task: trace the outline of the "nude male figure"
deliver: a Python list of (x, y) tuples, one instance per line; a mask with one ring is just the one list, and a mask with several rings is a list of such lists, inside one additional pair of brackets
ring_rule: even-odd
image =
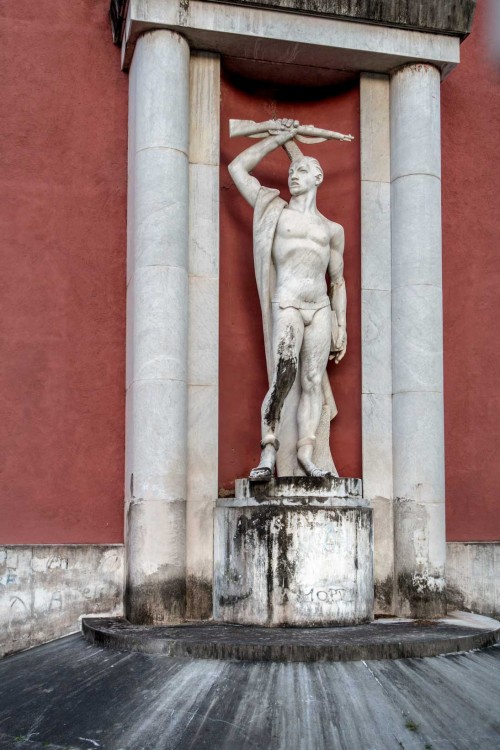
[[(297, 414), (298, 438), (297, 461), (308, 476), (326, 476), (331, 474), (313, 463), (313, 453), (323, 405), (322, 380), (329, 358), (338, 363), (345, 355), (347, 343), (346, 328), (346, 293), (343, 272), (344, 230), (340, 225), (325, 218), (316, 208), (316, 193), (323, 179), (323, 172), (317, 160), (300, 154), (297, 148), (298, 158), (294, 158), (290, 166), (288, 181), (291, 198), (281, 211), (274, 233), (271, 253), (276, 279), (272, 301), (272, 342), (274, 369), (271, 385), (262, 405), (262, 450), (259, 465), (250, 472), (250, 479), (266, 482), (273, 476), (279, 444), (277, 437), (283, 404), (292, 387), (299, 368), (301, 391)], [(242, 195), (254, 209), (262, 186), (250, 173), (266, 155), (293, 139), (299, 123), (292, 120), (277, 120), (271, 135), (238, 155), (229, 166), (230, 175)], [(326, 277), (327, 270), (330, 278), (330, 290), (328, 295)]]

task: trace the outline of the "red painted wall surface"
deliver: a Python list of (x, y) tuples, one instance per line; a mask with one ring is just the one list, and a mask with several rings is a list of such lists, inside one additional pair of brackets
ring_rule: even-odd
[(500, 299), (500, 257), (499, 236), (500, 220), (500, 68), (495, 69), (487, 55), (488, 39), (487, 9), (484, 0), (479, 1), (471, 36), (462, 44), (460, 65), (442, 85), (442, 129), (444, 324), (446, 489), (447, 495), (447, 536), (449, 541), (500, 540), (500, 349), (499, 345)]
[[(48, 0), (41, 4), (18, 0), (2, 8), (2, 113), (0, 135), (2, 153), (0, 221), (2, 269), (0, 295), (0, 476), (2, 484), (0, 543), (75, 543), (120, 542), (123, 537), (123, 507), (126, 139), (127, 77), (119, 70), (119, 51), (111, 44), (106, 0)], [(486, 58), (485, 0), (480, 0), (472, 35), (462, 44), (462, 63), (442, 86), (445, 384), (448, 539), (453, 540), (500, 540), (498, 489), (500, 485), (500, 354), (496, 344), (500, 305), (500, 265), (498, 261), (499, 129), (500, 100), (499, 75)], [(221, 306), (220, 485), (227, 487), (258, 460), (260, 403), (266, 388), (260, 313), (254, 279), (250, 237), (251, 211), (233, 187), (224, 165), (249, 141), (227, 139), (228, 117), (263, 118), (282, 113), (359, 135), (358, 88), (318, 93), (318, 101), (278, 98), (272, 88), (258, 89), (224, 78), (222, 92), (221, 240)], [(332, 448), (341, 474), (361, 473), (359, 247), (359, 139), (352, 145), (335, 143), (303, 150), (319, 155), (325, 167), (325, 182), (319, 193), (319, 209), (345, 226), (349, 340), (348, 355), (338, 368), (329, 365), (340, 412), (332, 427)], [(287, 160), (283, 153), (268, 158), (256, 171), (263, 183), (285, 189)]]
[(127, 76), (120, 72), (120, 53), (111, 43), (106, 0), (46, 0), (42, 3), (18, 0), (2, 6), (2, 116), (0, 120), (0, 142), (2, 151), (0, 229), (2, 240), (1, 258), (0, 325), (1, 358), (0, 377), (0, 475), (2, 502), (0, 544), (122, 542), (123, 530), (124, 373), (126, 202)]
[[(235, 118), (263, 121), (273, 116), (287, 116), (322, 127), (356, 135), (353, 143), (332, 142), (302, 148), (305, 154), (317, 156), (324, 169), (324, 181), (318, 192), (318, 207), (323, 214), (343, 225), (346, 233), (345, 270), (348, 298), (348, 348), (346, 356), (339, 365), (329, 364), (329, 372), (339, 413), (332, 423), (331, 438), (332, 453), (340, 474), (346, 476), (361, 476), (361, 372), (360, 345), (360, 175), (359, 152), (359, 87), (357, 81), (342, 89), (316, 90), (306, 99), (295, 89), (288, 92), (235, 79), (225, 74), (222, 81), (221, 112), (220, 346), (219, 485), (227, 489), (233, 487), (235, 478), (245, 476), (260, 456), (260, 409), (267, 387), (261, 317), (253, 266), (252, 247), (252, 210), (238, 193), (228, 174), (227, 165), (238, 153), (251, 144), (251, 140), (242, 138), (230, 140), (228, 136), (228, 119)], [(254, 172), (263, 185), (279, 188), (285, 198), (289, 197), (287, 182), (289, 161), (284, 151), (279, 149), (263, 161)]]

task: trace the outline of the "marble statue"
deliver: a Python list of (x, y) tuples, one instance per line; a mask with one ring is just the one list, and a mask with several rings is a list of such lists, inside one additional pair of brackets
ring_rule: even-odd
[[(250, 480), (270, 481), (276, 468), (280, 476), (308, 475), (313, 477), (338, 476), (329, 447), (330, 422), (337, 412), (326, 371), (328, 360), (341, 361), (346, 352), (346, 289), (343, 275), (344, 231), (342, 226), (324, 217), (316, 207), (316, 193), (323, 180), (323, 170), (315, 158), (303, 155), (295, 140), (316, 143), (329, 138), (352, 140), (351, 136), (301, 125), (296, 120), (280, 119), (258, 124), (248, 121), (231, 121), (231, 135), (246, 135), (262, 138), (237, 156), (229, 166), (229, 172), (240, 193), (254, 209), (253, 233), (255, 270), (263, 321), (269, 388), (262, 405), (261, 420), (261, 457), (258, 466), (250, 472)], [(283, 145), (291, 161), (288, 178), (291, 197), (287, 204), (277, 190), (263, 187), (251, 173), (265, 156)], [(326, 280), (327, 271), (330, 279), (329, 292)]]

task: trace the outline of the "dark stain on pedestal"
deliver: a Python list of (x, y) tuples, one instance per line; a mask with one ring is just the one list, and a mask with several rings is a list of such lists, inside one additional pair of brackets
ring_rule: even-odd
[(225, 596), (221, 595), (219, 598), (219, 606), (233, 606), (237, 604), (241, 601), (248, 599), (252, 594), (252, 588), (247, 593), (239, 595), (231, 595)]
[[(287, 604), (287, 592), (290, 586), (290, 581), (295, 574), (296, 563), (289, 556), (289, 547), (293, 540), (293, 534), (287, 530), (287, 518), (289, 514), (285, 511), (276, 508), (266, 507), (252, 513), (250, 517), (242, 514), (238, 519), (235, 543), (239, 546), (243, 543), (255, 545), (255, 541), (251, 538), (254, 534), (260, 544), (264, 543), (267, 551), (266, 572), (268, 612), (268, 622), (272, 623), (274, 614), (273, 607), (273, 596), (276, 578), (278, 587), (284, 592), (282, 604)], [(271, 525), (277, 518), (279, 522), (276, 534), (272, 532)], [(277, 548), (276, 568), (273, 570), (273, 551)], [(249, 594), (239, 598), (248, 598)]]

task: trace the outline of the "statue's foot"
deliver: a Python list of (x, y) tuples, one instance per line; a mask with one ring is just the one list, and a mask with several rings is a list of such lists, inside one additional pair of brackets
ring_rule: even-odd
[(260, 461), (258, 466), (250, 471), (249, 477), (252, 481), (263, 482), (270, 481), (273, 477), (276, 460), (276, 449), (274, 445), (268, 443), (268, 444), (263, 445)]
[(331, 478), (335, 475), (330, 471), (324, 470), (322, 470), (317, 467), (312, 468), (308, 476), (324, 478), (323, 477), (327, 478)]
[(320, 478), (329, 478), (338, 477), (338, 473), (326, 470), (323, 470), (318, 467), (310, 460), (301, 460), (299, 457), (299, 462), (302, 467), (308, 476)]
[(252, 481), (261, 482), (266, 482), (271, 480), (273, 476), (273, 471), (270, 467), (266, 466), (258, 466), (250, 471), (249, 477)]

